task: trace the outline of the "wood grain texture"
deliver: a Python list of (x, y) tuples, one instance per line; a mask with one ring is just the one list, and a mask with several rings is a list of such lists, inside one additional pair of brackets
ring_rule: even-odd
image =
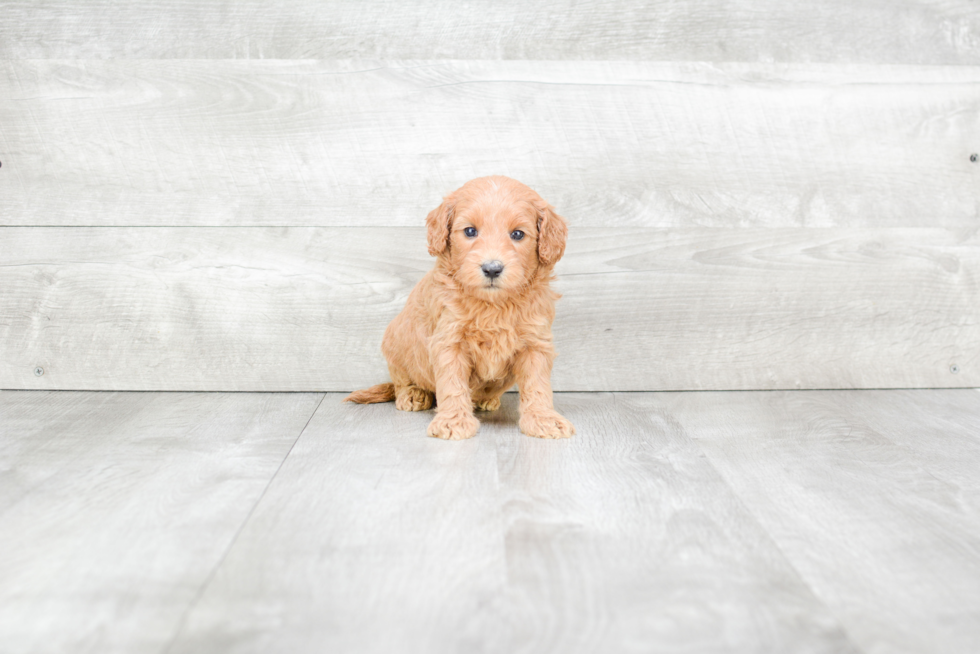
[(4, 393), (0, 394), (0, 648), (5, 652), (160, 652), (167, 643), (314, 411), (322, 395), (48, 393)]
[(556, 405), (580, 430), (567, 442), (539, 442), (517, 433), (517, 397), (508, 393), (499, 412), (483, 414), (481, 432), (471, 441), (448, 443), (423, 436), (431, 411), (408, 415), (389, 406), (341, 405), (339, 396), (245, 394), (0, 392), (0, 650), (15, 652), (392, 652), (910, 652), (971, 652), (980, 635), (980, 593), (975, 582), (980, 556), (980, 395), (975, 389), (849, 392), (558, 394)]
[(974, 227), (980, 217), (980, 165), (969, 160), (980, 142), (980, 67), (501, 61), (6, 61), (0, 63), (0, 225), (207, 225), (412, 226), (465, 180), (487, 174), (508, 174), (535, 188), (575, 225), (666, 227)]
[(424, 437), (430, 413), (397, 413), (391, 405), (367, 407), (339, 404), (340, 397), (328, 395), (172, 644), (172, 652), (356, 651), (361, 652), (588, 652), (673, 651), (754, 652), (857, 652), (835, 618), (817, 601), (690, 440), (667, 415), (651, 416), (626, 396), (561, 395), (557, 407), (578, 425), (580, 435), (561, 443), (532, 440), (517, 433), (516, 396), (507, 395), (501, 412), (487, 416), (477, 438), (457, 444)]
[(789, 560), (864, 652), (973, 652), (980, 641), (980, 596), (977, 571), (980, 567), (980, 506), (976, 499), (980, 489), (975, 472), (980, 461), (980, 401), (973, 390), (958, 391), (781, 393), (676, 395), (651, 407), (667, 406), (752, 513), (757, 517)]
[(253, 0), (230, 2), (223, 0), (161, 2), (157, 0), (90, 0), (84, 3), (46, 0), (38, 2), (0, 1), (0, 58), (368, 58), (693, 60), (716, 61), (808, 61), (943, 64), (980, 64), (980, 19), (976, 5), (968, 0), (873, 0), (855, 4), (844, 0), (825, 0), (815, 3), (768, 0), (711, 0), (695, 3), (665, 0), (657, 2), (552, 0), (527, 4), (513, 0), (460, 3), (447, 0), (376, 3), (360, 3), (355, 1), (270, 3)]
[[(557, 390), (674, 390), (697, 389), (927, 387), (980, 386), (980, 249), (977, 234), (938, 229), (604, 230), (573, 228), (565, 258), (558, 265), (560, 299), (554, 331), (559, 356), (552, 379)], [(385, 326), (401, 309), (411, 288), (430, 266), (422, 229), (280, 228), (16, 228), (0, 228), (0, 387), (41, 389), (222, 390), (350, 390), (388, 379), (379, 344)]]
[(190, 613), (170, 652), (263, 651), (406, 652), (471, 651), (484, 636), (482, 614), (501, 588), (505, 575), (493, 442), (483, 438), (451, 443), (424, 436), (432, 412), (411, 414), (393, 410), (361, 412), (340, 403), (344, 395), (327, 395), (281, 473), (283, 481), (268, 490), (269, 502), (260, 505), (207, 590)]

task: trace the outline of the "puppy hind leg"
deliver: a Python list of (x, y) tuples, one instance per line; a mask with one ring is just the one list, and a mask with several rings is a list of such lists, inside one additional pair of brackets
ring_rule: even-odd
[(478, 411), (489, 412), (495, 411), (499, 409), (501, 405), (499, 397), (494, 398), (486, 398), (474, 401), (474, 409)]
[(434, 394), (414, 384), (406, 373), (389, 365), (389, 369), (394, 385), (396, 409), (404, 411), (422, 411), (430, 409), (433, 405), (434, 399)]
[(498, 410), (501, 405), (500, 399), (503, 394), (513, 383), (511, 380), (507, 385), (499, 384), (489, 385), (473, 393), (473, 399), (474, 409), (478, 411), (490, 412)]
[(432, 408), (434, 401), (434, 394), (417, 386), (412, 385), (396, 389), (396, 408), (405, 411), (424, 411)]

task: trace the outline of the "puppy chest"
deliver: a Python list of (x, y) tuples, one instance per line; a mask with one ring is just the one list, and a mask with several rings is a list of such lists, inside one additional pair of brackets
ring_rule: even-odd
[(520, 339), (515, 330), (509, 329), (486, 330), (470, 329), (464, 335), (464, 341), (470, 361), (472, 371), (477, 378), (483, 381), (490, 381), (503, 379), (510, 373), (515, 356), (521, 345)]

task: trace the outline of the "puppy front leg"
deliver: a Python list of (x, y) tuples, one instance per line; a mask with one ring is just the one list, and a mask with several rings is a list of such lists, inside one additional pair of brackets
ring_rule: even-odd
[(549, 439), (566, 438), (574, 434), (575, 430), (570, 422), (554, 410), (550, 377), (554, 353), (529, 348), (519, 355), (515, 363), (515, 371), (520, 394), (520, 417), (519, 425), (522, 432), (530, 436)]
[(450, 440), (459, 440), (471, 438), (476, 434), (479, 427), (479, 421), (474, 417), (472, 399), (468, 383), (470, 374), (470, 368), (457, 344), (439, 349), (433, 358), (436, 365), (436, 415), (428, 427), (427, 432), (429, 436)]

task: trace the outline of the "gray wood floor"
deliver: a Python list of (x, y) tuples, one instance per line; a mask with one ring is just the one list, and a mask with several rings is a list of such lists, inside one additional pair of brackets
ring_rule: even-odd
[(502, 411), (486, 415), (474, 440), (449, 444), (424, 437), (428, 414), (397, 413), (392, 405), (344, 406), (340, 394), (150, 393), (0, 391), (0, 652), (976, 652), (980, 637), (980, 391), (938, 390), (557, 394), (556, 405), (577, 425), (578, 435), (566, 442), (539, 442), (517, 433), (516, 395), (506, 395)]

